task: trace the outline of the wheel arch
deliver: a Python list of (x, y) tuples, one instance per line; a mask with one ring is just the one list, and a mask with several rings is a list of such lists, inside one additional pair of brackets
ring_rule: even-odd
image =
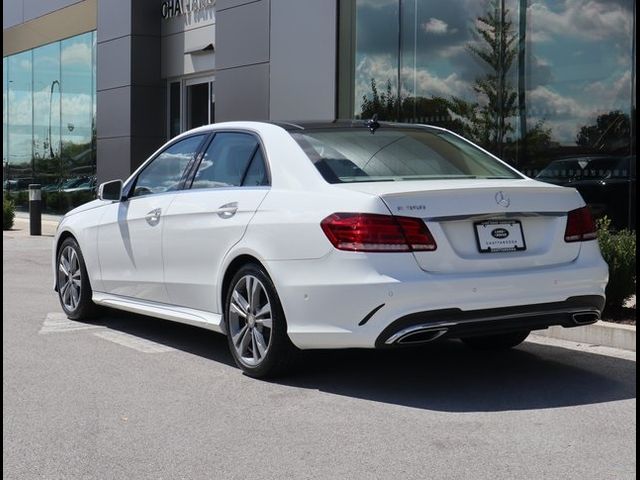
[(266, 270), (264, 263), (260, 261), (257, 257), (249, 253), (241, 253), (235, 257), (226, 265), (220, 286), (220, 301), (221, 309), (224, 318), (224, 311), (227, 292), (232, 278), (239, 270), (244, 265), (252, 263), (258, 265)]
[(57, 267), (58, 255), (63, 242), (68, 238), (72, 238), (79, 244), (78, 239), (72, 231), (66, 230), (60, 232), (57, 237), (53, 254), (54, 285), (54, 289), (57, 293), (58, 289), (58, 282)]

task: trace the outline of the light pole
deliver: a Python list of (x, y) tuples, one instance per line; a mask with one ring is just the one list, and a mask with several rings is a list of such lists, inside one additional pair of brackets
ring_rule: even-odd
[(54, 154), (52, 146), (51, 127), (52, 105), (52, 97), (55, 84), (57, 84), (60, 92), (60, 83), (58, 80), (54, 80), (51, 84), (50, 91), (49, 114), (49, 123), (48, 132), (49, 140), (50, 158), (54, 159)]

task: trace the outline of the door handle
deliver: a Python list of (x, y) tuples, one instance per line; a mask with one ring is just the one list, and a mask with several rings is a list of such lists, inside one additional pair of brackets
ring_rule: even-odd
[(155, 226), (159, 223), (161, 214), (161, 208), (157, 208), (153, 210), (149, 212), (148, 212), (145, 218), (147, 222), (150, 226)]
[(232, 217), (237, 213), (238, 207), (238, 202), (233, 202), (220, 206), (216, 212), (220, 218), (224, 219), (228, 219)]

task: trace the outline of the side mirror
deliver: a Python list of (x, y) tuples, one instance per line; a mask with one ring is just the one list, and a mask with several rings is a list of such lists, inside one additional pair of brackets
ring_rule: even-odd
[(102, 200), (113, 201), (120, 201), (122, 196), (123, 183), (122, 180), (114, 180), (112, 181), (106, 182), (99, 185), (98, 192), (98, 199)]

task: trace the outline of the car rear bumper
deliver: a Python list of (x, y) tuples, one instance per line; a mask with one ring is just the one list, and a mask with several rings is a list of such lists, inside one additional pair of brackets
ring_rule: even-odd
[(377, 348), (424, 343), (440, 338), (462, 338), (476, 336), (508, 333), (519, 331), (544, 329), (554, 325), (559, 325), (569, 328), (594, 323), (599, 319), (604, 306), (605, 298), (597, 295), (572, 297), (562, 302), (557, 302), (469, 311), (464, 311), (458, 308), (413, 313), (400, 318), (385, 328), (376, 340), (375, 344)]
[(527, 329), (541, 329), (552, 325), (577, 326), (572, 317), (577, 313), (591, 313), (591, 317), (581, 319), (585, 323), (597, 320), (604, 304), (604, 291), (608, 277), (608, 269), (599, 252), (596, 242), (585, 242), (577, 260), (561, 265), (513, 270), (463, 274), (429, 274), (420, 269), (411, 254), (395, 253), (354, 253), (335, 250), (322, 259), (266, 262), (266, 266), (277, 289), (287, 320), (289, 337), (296, 346), (303, 349), (324, 348), (371, 348), (385, 346), (388, 339), (403, 328), (426, 324), (435, 328), (442, 323), (450, 323), (440, 337), (453, 337), (479, 335)]

